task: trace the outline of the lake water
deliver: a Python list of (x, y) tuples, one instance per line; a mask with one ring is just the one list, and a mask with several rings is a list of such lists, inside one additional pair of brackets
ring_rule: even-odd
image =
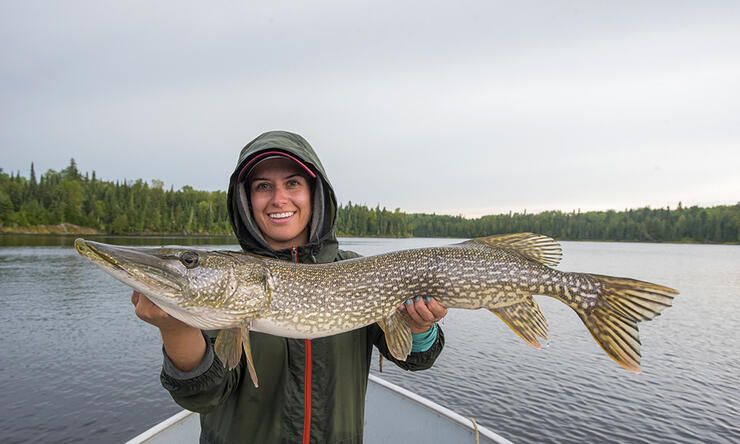
[[(550, 346), (541, 350), (530, 347), (495, 316), (486, 311), (451, 310), (442, 324), (448, 343), (433, 369), (415, 374), (401, 371), (387, 361), (380, 376), (470, 417), (515, 442), (589, 442), (594, 441), (642, 443), (740, 442), (740, 352), (733, 342), (740, 330), (740, 246), (562, 242), (564, 255), (559, 269), (625, 276), (668, 285), (682, 291), (672, 306), (654, 321), (641, 324), (643, 374), (634, 374), (621, 368), (603, 353), (572, 310), (552, 298), (536, 297), (550, 327)], [(0, 236), (0, 319), (4, 340), (0, 352), (0, 443), (43, 442), (123, 442), (180, 410), (160, 385), (161, 345), (157, 329), (136, 319), (130, 301), (130, 289), (77, 255), (68, 237)], [(448, 239), (372, 239), (342, 238), (341, 247), (366, 255), (401, 249), (440, 245), (454, 242)], [(230, 239), (150, 238), (104, 238), (103, 242), (144, 245), (196, 243), (208, 248), (239, 249)], [(371, 372), (378, 374), (376, 359)]]

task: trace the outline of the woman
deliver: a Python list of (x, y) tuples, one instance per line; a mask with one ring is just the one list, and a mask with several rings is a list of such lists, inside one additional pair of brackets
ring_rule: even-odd
[[(383, 333), (377, 324), (338, 335), (312, 340), (291, 339), (254, 332), (250, 334), (253, 355), (260, 386), (255, 388), (249, 378), (244, 357), (235, 369), (228, 371), (214, 355), (212, 343), (216, 332), (202, 332), (167, 315), (141, 295), (134, 292), (132, 299), (138, 316), (160, 328), (164, 346), (164, 363), (160, 381), (180, 406), (201, 413), (201, 442), (310, 443), (361, 443), (364, 417), (364, 404), (372, 347), (376, 346), (384, 356), (406, 370), (421, 370), (431, 367), (443, 347), (444, 336), (436, 324), (448, 311), (432, 299), (408, 301), (402, 308), (414, 334), (412, 352), (406, 361), (398, 361), (389, 354)], [(296, 134), (275, 131), (263, 134), (243, 148), (231, 179), (228, 192), (229, 215), (235, 233), (244, 251), (268, 257), (307, 263), (323, 263), (357, 257), (356, 253), (339, 250), (335, 235), (336, 197), (318, 158), (308, 142)]]

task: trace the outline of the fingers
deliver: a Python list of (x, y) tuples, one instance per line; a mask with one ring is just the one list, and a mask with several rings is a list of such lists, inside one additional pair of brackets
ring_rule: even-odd
[(417, 298), (407, 300), (404, 305), (397, 307), (401, 311), (406, 311), (413, 319), (426, 321), (427, 322), (436, 322), (442, 319), (447, 313), (448, 309), (442, 305), (433, 298), (426, 297), (428, 298), (415, 297)]
[(407, 300), (403, 306), (399, 307), (399, 311), (405, 313), (411, 329), (413, 333), (419, 333), (427, 331), (435, 323), (444, 317), (447, 313), (447, 309), (432, 298), (427, 298), (415, 297), (417, 298)]
[(411, 305), (407, 306), (407, 311), (412, 318), (421, 322), (427, 323), (431, 323), (435, 322), (434, 314), (431, 312), (427, 306), (427, 302), (421, 297), (416, 297)]
[(134, 304), (135, 310), (136, 315), (143, 320), (149, 322), (152, 318), (151, 314), (152, 311), (150, 306), (152, 305), (148, 298), (142, 294), (134, 291), (132, 295), (132, 303)]
[(430, 298), (426, 305), (427, 309), (432, 313), (436, 322), (442, 319), (447, 314), (448, 310), (447, 308), (437, 302), (435, 298)]
[(149, 323), (156, 325), (161, 321), (170, 317), (170, 316), (153, 303), (144, 295), (138, 292), (134, 291), (132, 295), (132, 302), (135, 307), (135, 314), (141, 319)]
[(155, 304), (143, 294), (135, 291), (132, 294), (131, 301), (135, 308), (135, 314), (142, 320), (157, 327), (162, 331), (163, 335), (167, 332), (170, 333), (175, 332), (179, 334), (187, 330), (198, 330), (169, 315)]

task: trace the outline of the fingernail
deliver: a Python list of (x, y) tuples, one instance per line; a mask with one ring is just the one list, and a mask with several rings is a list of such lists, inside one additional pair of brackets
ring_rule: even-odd
[(432, 301), (431, 300), (431, 297), (427, 297), (429, 296), (425, 297), (425, 301), (428, 302)]
[(404, 303), (408, 306), (411, 305), (412, 302), (411, 299), (409, 299)]
[(398, 311), (405, 311), (405, 307), (401, 306), (402, 307), (398, 308)]
[(414, 301), (419, 301), (420, 300), (420, 296), (418, 296), (414, 298)]

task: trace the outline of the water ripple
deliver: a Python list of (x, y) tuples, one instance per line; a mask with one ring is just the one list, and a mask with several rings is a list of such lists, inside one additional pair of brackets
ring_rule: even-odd
[[(643, 344), (643, 374), (628, 373), (604, 355), (573, 311), (554, 299), (538, 297), (538, 302), (550, 325), (550, 345), (540, 351), (528, 346), (495, 316), (486, 311), (452, 310), (442, 324), (448, 343), (434, 367), (426, 372), (406, 373), (387, 363), (381, 377), (417, 392), (478, 422), (517, 442), (583, 443), (592, 441), (642, 443), (740, 442), (740, 351), (726, 345), (738, 332), (737, 318), (740, 313), (740, 249), (734, 247), (563, 242), (566, 254), (561, 268), (622, 275), (672, 284), (683, 292), (658, 320), (640, 327)], [(100, 273), (93, 265), (78, 257), (71, 247), (0, 247), (1, 323), (6, 341), (0, 351), (0, 442), (7, 443), (36, 442), (122, 442), (180, 410), (159, 383), (161, 344), (156, 329), (139, 321), (131, 310), (128, 287)], [(447, 244), (450, 240), (400, 240), (354, 239), (345, 247), (367, 255), (400, 248)], [(377, 358), (370, 370), (377, 375)]]

